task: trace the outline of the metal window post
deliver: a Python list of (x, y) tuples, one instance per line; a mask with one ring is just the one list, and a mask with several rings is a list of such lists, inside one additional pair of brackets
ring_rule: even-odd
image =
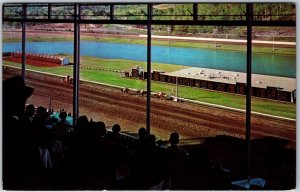
[(50, 21), (51, 17), (51, 4), (48, 4), (48, 18)]
[(251, 79), (252, 71), (252, 32), (253, 12), (253, 4), (251, 3), (247, 3), (247, 8), (246, 6), (247, 12), (246, 11), (247, 17), (247, 86), (246, 105), (246, 132), (247, 152), (247, 172), (249, 175), (251, 168), (251, 94), (251, 85), (252, 77)]
[(194, 3), (193, 6), (193, 20), (196, 21), (198, 20), (198, 3)]
[(113, 21), (114, 19), (114, 4), (111, 4), (110, 7), (110, 20)]
[(151, 103), (151, 30), (152, 12), (152, 5), (150, 2), (148, 5), (148, 11), (147, 33), (147, 103), (146, 122), (146, 129), (148, 134), (150, 134), (151, 120), (151, 107), (150, 109)]
[(22, 4), (22, 70), (21, 74), (24, 81), (25, 81), (25, 73), (26, 65), (25, 67), (26, 63), (26, 25), (25, 21), (27, 12), (27, 4)]
[(179, 93), (178, 86), (178, 76), (176, 76), (176, 101), (178, 101), (178, 91)]
[(79, 112), (79, 75), (80, 55), (80, 25), (79, 21), (80, 17), (80, 8), (79, 4), (75, 4), (74, 21), (74, 56), (73, 75), (73, 123), (75, 124), (76, 119), (78, 118)]

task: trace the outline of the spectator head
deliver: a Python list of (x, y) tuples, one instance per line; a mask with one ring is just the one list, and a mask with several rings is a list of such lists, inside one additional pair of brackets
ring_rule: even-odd
[(23, 80), (21, 76), (14, 76), (3, 81), (3, 112), (8, 115), (15, 115), (20, 117), (24, 112), (26, 100), (32, 95), (34, 89), (25, 85)]
[(106, 127), (104, 122), (100, 121), (98, 123), (97, 121), (98, 132), (100, 136), (105, 136), (106, 134)]
[(78, 130), (86, 128), (89, 126), (89, 122), (87, 116), (80, 116), (76, 121), (76, 126), (78, 129)]
[(35, 109), (34, 105), (30, 104), (26, 106), (25, 110), (25, 114), (29, 116), (30, 117), (32, 117), (34, 114), (35, 113)]
[(114, 133), (119, 133), (121, 130), (121, 128), (119, 124), (115, 124), (114, 126), (113, 124), (112, 131)]
[(143, 127), (142, 127), (138, 130), (138, 134), (139, 138), (144, 138), (142, 139), (146, 138), (147, 132), (145, 128)]
[(59, 117), (60, 118), (62, 122), (66, 120), (67, 116), (67, 113), (65, 111), (61, 111), (63, 112), (60, 112)]
[(100, 121), (96, 122), (90, 122), (90, 125), (95, 135), (95, 137), (101, 136), (105, 136), (106, 134), (106, 130), (104, 122)]
[(39, 106), (36, 111), (37, 112), (37, 116), (39, 116), (46, 112), (47, 111), (45, 107), (41, 106)]
[(91, 128), (91, 124), (88, 119), (87, 116), (80, 116), (76, 121), (76, 125), (77, 131), (79, 138), (83, 139), (84, 140), (88, 140), (96, 137), (95, 136), (92, 126)]
[(159, 139), (159, 140), (156, 141), (158, 147), (161, 147), (163, 145), (163, 141)]
[(175, 132), (174, 132), (170, 134), (170, 136), (169, 140), (171, 144), (171, 145), (175, 145), (179, 143), (179, 134)]
[(147, 136), (148, 141), (151, 143), (155, 143), (156, 139), (155, 135), (153, 134), (151, 134)]
[(50, 120), (50, 114), (46, 111), (45, 111), (41, 114), (40, 119), (42, 122), (48, 122), (46, 121)]

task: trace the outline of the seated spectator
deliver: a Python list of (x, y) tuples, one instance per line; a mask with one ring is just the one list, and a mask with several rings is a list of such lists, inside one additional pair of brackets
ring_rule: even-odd
[(59, 115), (59, 117), (62, 123), (65, 123), (67, 117), (67, 113), (65, 111), (61, 111)]
[(146, 129), (143, 127), (141, 127), (138, 131), (138, 135), (139, 139), (146, 139), (147, 133)]
[(30, 104), (26, 106), (24, 114), (22, 120), (24, 124), (24, 126), (31, 126), (33, 119), (35, 111), (35, 107), (31, 104)]
[(157, 154), (158, 150), (158, 148), (156, 144), (156, 138), (154, 134), (151, 134), (147, 136), (146, 141), (147, 141), (146, 144), (145, 152), (146, 156), (150, 158), (154, 158)]
[(64, 167), (67, 171), (64, 171), (65, 177), (71, 180), (72, 183), (81, 183), (82, 185), (86, 182), (88, 182), (93, 179), (103, 176), (103, 164), (105, 161), (106, 156), (104, 153), (107, 146), (102, 146), (105, 142), (99, 143), (95, 134), (95, 129), (92, 128), (96, 122), (89, 122), (87, 116), (80, 116), (76, 122), (76, 127), (78, 130), (77, 134), (77, 138), (69, 145), (69, 149), (65, 150), (65, 154)]
[(141, 127), (138, 131), (138, 139), (135, 141), (134, 146), (134, 150), (135, 154), (139, 156), (144, 157), (145, 153), (145, 149), (147, 148), (147, 132), (145, 128), (143, 127)]
[(36, 116), (38, 116), (43, 113), (46, 112), (47, 112), (46, 108), (42, 106), (39, 106), (36, 111)]
[(119, 134), (119, 133), (121, 130), (121, 128), (119, 124), (115, 124), (114, 126), (113, 124), (112, 131), (113, 133), (118, 134)]
[(156, 141), (157, 147), (159, 148), (163, 148), (163, 141), (160, 139)]
[(36, 109), (36, 113), (34, 117), (32, 122), (40, 121), (41, 117), (42, 119), (43, 114), (47, 113), (47, 111), (45, 107), (41, 106), (40, 106)]
[(112, 126), (112, 132), (108, 132), (107, 134), (107, 138), (111, 140), (112, 141), (113, 141), (117, 142), (121, 140), (121, 136), (120, 134), (121, 128), (119, 124), (116, 124)]
[(92, 128), (96, 138), (105, 137), (106, 133), (105, 123), (101, 121), (97, 121), (99, 122), (90, 122), (91, 126), (91, 128)]
[(89, 123), (87, 116), (81, 116), (79, 117), (78, 117), (77, 121), (76, 119), (75, 127), (78, 133), (78, 135), (87, 134), (87, 129), (88, 129), (90, 124)]
[(171, 145), (170, 148), (177, 148), (177, 144), (179, 143), (179, 134), (175, 132), (174, 132), (170, 134), (170, 136), (169, 140)]
[(59, 115), (60, 120), (57, 125), (60, 129), (67, 134), (68, 133), (73, 132), (73, 129), (70, 124), (66, 119), (67, 117), (67, 113), (65, 111), (61, 111)]
[(48, 112), (44, 111), (39, 114), (38, 118), (35, 118), (33, 121), (33, 134), (34, 138), (33, 138), (38, 146), (48, 148), (53, 141), (55, 139), (53, 138), (50, 130), (51, 130), (53, 126), (48, 122), (50, 119), (50, 115)]

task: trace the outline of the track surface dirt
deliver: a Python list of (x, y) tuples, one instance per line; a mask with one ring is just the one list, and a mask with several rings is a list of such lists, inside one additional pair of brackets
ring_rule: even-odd
[[(241, 138), (245, 137), (246, 122), (245, 113), (182, 102), (179, 103), (171, 101), (155, 98), (151, 98), (151, 131), (158, 139), (167, 140), (170, 133), (174, 131), (180, 133), (181, 144), (198, 142), (205, 138), (220, 135), (226, 135)], [(79, 97), (79, 115), (85, 115), (96, 120), (104, 121), (107, 126), (112, 126), (115, 122), (120, 124), (123, 132), (135, 134), (141, 126), (145, 127), (146, 117), (146, 97), (131, 93), (123, 93), (118, 89), (84, 82), (80, 82)], [(51, 97), (51, 107), (56, 111), (62, 108), (72, 112), (73, 94), (73, 85), (63, 82), (61, 77), (57, 77), (28, 71), (26, 74), (26, 84), (35, 88), (34, 93), (27, 102), (48, 107)], [(288, 146), (295, 149), (296, 145), (296, 121), (284, 120), (256, 115), (252, 115), (251, 122), (251, 138), (274, 137), (289, 141)], [(20, 73), (20, 70), (7, 67), (3, 71), (3, 79)]]

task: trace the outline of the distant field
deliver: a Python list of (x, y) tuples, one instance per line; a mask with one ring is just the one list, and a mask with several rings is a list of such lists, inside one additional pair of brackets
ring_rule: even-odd
[[(88, 57), (81, 57), (81, 67), (99, 68), (97, 69), (90, 69), (82, 68), (80, 71), (80, 79), (99, 82), (114, 85), (137, 89), (146, 89), (146, 80), (139, 80), (131, 78), (123, 78), (119, 72), (107, 71), (100, 69), (107, 69), (123, 71), (129, 71), (137, 65), (146, 69), (146, 63), (126, 60), (103, 59)], [(240, 109), (245, 109), (245, 96), (238, 95), (214, 91), (212, 91), (184, 86), (179, 86), (179, 97), (225, 106)], [(292, 118), (296, 119), (296, 105), (292, 103), (287, 103), (252, 97), (252, 110), (258, 112), (278, 116)], [(61, 75), (65, 75), (72, 74), (73, 68), (64, 66), (54, 67), (39, 67), (27, 65), (27, 69), (29, 69), (51, 73)], [(171, 94), (175, 95), (176, 86), (173, 84), (158, 82), (153, 81), (151, 88), (153, 92), (157, 92), (161, 91), (169, 95)], [(158, 69), (170, 72), (186, 68), (185, 66), (171, 65), (153, 63), (152, 69)], [(12, 66), (20, 67), (20, 63), (15, 63), (3, 61), (4, 64)]]

